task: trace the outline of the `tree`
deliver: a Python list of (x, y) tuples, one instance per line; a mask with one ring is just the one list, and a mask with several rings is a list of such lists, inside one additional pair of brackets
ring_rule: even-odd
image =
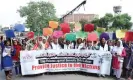
[(109, 25), (113, 20), (113, 15), (109, 13), (105, 14), (105, 16), (100, 18), (101, 19), (97, 18), (92, 21), (93, 24), (95, 24), (95, 26), (106, 28), (110, 26)]
[(122, 15), (117, 15), (114, 17), (114, 21), (112, 25), (112, 27), (114, 27), (120, 29), (131, 29), (132, 25), (131, 18), (132, 17), (127, 14), (120, 14)]
[(90, 22), (86, 21), (88, 20), (82, 19), (79, 21), (81, 25), (84, 25)]
[(31, 31), (40, 32), (42, 32), (42, 28), (47, 27), (48, 27), (48, 24), (50, 20), (54, 20), (56, 21), (58, 20), (55, 14), (56, 12), (54, 5), (48, 2), (41, 1), (37, 2), (32, 2), (34, 1), (30, 2), (29, 2), (27, 6), (19, 7), (21, 8), (17, 11), (19, 12), (21, 17), (25, 17), (26, 18), (26, 22), (28, 29), (29, 27)]
[(90, 22), (86, 21), (88, 20), (82, 19), (78, 22), (82, 25), (82, 32), (84, 29), (84, 25)]
[(74, 23), (69, 23), (70, 27), (70, 30), (73, 31), (74, 27)]
[(101, 26), (100, 21), (100, 19), (98, 18), (96, 18), (93, 20), (92, 20), (91, 24), (92, 23), (96, 26)]
[(113, 28), (117, 29), (115, 28), (120, 29), (130, 29), (132, 25), (132, 22), (129, 21), (131, 21), (131, 17), (127, 14), (121, 14), (113, 16), (112, 14), (108, 13), (106, 14), (104, 15), (106, 16), (102, 16), (104, 17), (94, 19), (92, 22), (95, 26), (106, 28), (108, 31), (109, 27), (110, 29), (112, 28), (115, 29)]

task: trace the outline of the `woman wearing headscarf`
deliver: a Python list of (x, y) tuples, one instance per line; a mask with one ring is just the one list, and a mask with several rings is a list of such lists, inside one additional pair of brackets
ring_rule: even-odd
[(60, 44), (61, 49), (64, 49), (64, 38), (59, 38), (58, 40), (59, 46)]
[(120, 80), (122, 71), (123, 63), (124, 58), (126, 55), (126, 53), (121, 40), (117, 40), (116, 42), (116, 46), (112, 49), (113, 60), (112, 61), (112, 65), (114, 72), (115, 77), (116, 75), (117, 80)]
[(127, 79), (131, 80), (132, 73), (133, 65), (133, 47), (131, 43), (132, 42), (126, 42), (124, 46), (126, 51), (126, 57), (124, 59), (124, 68), (126, 72), (126, 78), (129, 78)]
[(100, 38), (99, 50), (104, 51), (110, 51), (110, 47), (108, 45), (106, 40), (104, 39), (106, 38), (102, 38), (101, 40)]
[(14, 43), (14, 49), (16, 50), (16, 54), (12, 57), (13, 61), (15, 64), (15, 68), (16, 76), (20, 75), (21, 73), (20, 60), (20, 52), (22, 49), (22, 48), (18, 41), (16, 40), (12, 43)]
[(133, 80), (131, 79), (133, 75), (133, 50), (132, 48), (132, 53), (129, 61), (127, 66), (127, 70), (126, 75), (128, 80)]
[(14, 50), (13, 45), (12, 47), (10, 41), (5, 41), (5, 46), (3, 50), (2, 57), (2, 61), (3, 69), (5, 70), (6, 80), (11, 80), (12, 73), (13, 63), (12, 56), (16, 55), (15, 54), (15, 48)]
[(31, 43), (28, 45), (27, 46), (28, 50), (38, 50), (42, 49), (42, 46), (38, 40), (38, 37), (36, 41), (36, 39), (31, 40)]
[(53, 39), (53, 43), (52, 41), (51, 46), (52, 44), (51, 48), (54, 49), (61, 49), (60, 45), (58, 43), (58, 39)]
[(51, 37), (47, 37), (49, 38), (47, 39), (45, 45), (46, 43), (46, 49), (52, 49), (52, 42), (53, 42)]
[(81, 38), (78, 38), (77, 41), (76, 45), (76, 49), (82, 49), (84, 47), (84, 43), (83, 43)]
[[(106, 38), (101, 38), (100, 41), (99, 46), (99, 50), (102, 51), (110, 51), (110, 47), (108, 45), (106, 40), (104, 39)], [(103, 59), (102, 57), (100, 60), (101, 63), (100, 68), (99, 78), (100, 77), (102, 77), (100, 76), (105, 77), (105, 70), (104, 72), (105, 68), (103, 64), (102, 64), (104, 60)]]
[(72, 41), (71, 44), (71, 49), (76, 49), (76, 41)]
[(93, 46), (92, 50), (99, 50), (98, 42), (97, 41), (93, 41)]
[(64, 49), (72, 49), (72, 45), (70, 41), (66, 40), (65, 44), (64, 45)]
[(26, 40), (24, 38), (22, 41), (21, 47), (22, 45), (22, 50), (25, 50), (26, 48)]
[(40, 45), (43, 47), (40, 48), (45, 49), (46, 49), (47, 45), (46, 44), (46, 37), (45, 39), (43, 36), (42, 41), (40, 41)]
[(92, 41), (87, 41), (86, 49), (88, 50), (92, 50), (93, 46), (92, 45)]
[[(0, 39), (0, 46), (1, 52), (0, 50), (1, 57), (0, 55), (1, 59), (3, 58), (2, 55), (4, 47), (4, 43), (3, 38), (2, 36)], [(2, 59), (1, 62), (1, 71), (3, 68)]]
[(83, 39), (83, 48), (86, 49), (87, 45), (87, 39)]
[(107, 43), (110, 48), (110, 52), (113, 48), (113, 42), (110, 40), (108, 40)]

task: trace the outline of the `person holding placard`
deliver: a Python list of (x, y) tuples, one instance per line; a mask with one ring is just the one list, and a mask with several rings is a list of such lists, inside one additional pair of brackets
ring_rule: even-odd
[(97, 41), (93, 41), (93, 45), (92, 50), (99, 50), (98, 42)]
[(5, 46), (3, 50), (2, 57), (2, 61), (3, 69), (5, 70), (6, 80), (11, 80), (12, 73), (13, 63), (12, 56), (15, 55), (15, 50), (11, 45), (10, 41), (5, 41)]
[(22, 49), (22, 48), (18, 41), (16, 40), (15, 39), (13, 43), (15, 44), (13, 44), (16, 51), (16, 53), (12, 58), (15, 65), (15, 68), (16, 76), (21, 75), (21, 71), (20, 62), (20, 58), (19, 60), (20, 56), (20, 52)]
[(64, 45), (64, 49), (71, 49), (71, 45), (70, 41), (66, 41)]
[(42, 49), (42, 46), (37, 40), (33, 39), (29, 45), (27, 45), (28, 50), (38, 50)]
[(132, 75), (133, 71), (132, 72), (133, 66), (133, 45), (131, 44), (132, 43), (127, 41), (124, 46), (126, 51), (126, 55), (127, 54), (124, 60), (124, 67), (126, 74), (126, 78), (129, 80), (131, 80)]
[(78, 38), (77, 40), (76, 49), (82, 49), (84, 47), (84, 43), (83, 43), (81, 38)]
[(132, 79), (133, 71), (133, 52), (132, 52), (129, 62), (127, 66), (127, 70), (126, 75), (127, 79), (130, 80)]
[(108, 45), (106, 40), (104, 39), (106, 38), (102, 38), (100, 41), (99, 48), (100, 46), (99, 50), (104, 51), (110, 51), (110, 47)]
[(83, 46), (84, 44), (83, 48), (86, 49), (87, 45), (87, 39), (85, 39), (87, 38), (83, 39)]
[(112, 61), (112, 65), (114, 72), (115, 77), (116, 75), (117, 80), (120, 80), (122, 71), (123, 63), (124, 58), (126, 55), (126, 53), (121, 40), (117, 40), (116, 42), (116, 46), (112, 49), (113, 60)]
[(26, 40), (24, 38), (22, 41), (21, 47), (22, 45), (22, 50), (25, 50), (26, 48)]
[(46, 49), (47, 45), (46, 43), (46, 39), (44, 37), (41, 42), (40, 40), (40, 44), (42, 47), (42, 49)]
[(64, 48), (65, 44), (64, 46), (65, 43), (63, 38), (59, 38), (58, 41), (59, 44), (61, 49), (65, 49)]
[(72, 41), (71, 44), (71, 49), (76, 49), (76, 41)]
[(92, 50), (93, 46), (92, 45), (92, 41), (87, 41), (87, 44), (86, 49), (91, 50)]
[[(110, 47), (108, 45), (106, 40), (104, 39), (106, 38), (101, 38), (100, 41), (99, 45), (98, 43), (99, 49), (101, 51), (110, 51)], [(104, 67), (105, 68), (103, 64), (102, 64), (104, 60), (103, 59), (102, 57), (101, 59), (100, 63), (101, 61), (100, 70), (99, 77), (102, 77), (100, 76), (105, 77), (104, 69), (105, 71)]]
[(52, 44), (51, 48), (54, 49), (61, 49), (60, 45), (58, 44), (58, 40), (57, 39), (53, 39), (53, 43), (52, 41), (51, 46)]
[(47, 41), (46, 42), (46, 49), (52, 49), (52, 42), (53, 42), (51, 37), (48, 37)]

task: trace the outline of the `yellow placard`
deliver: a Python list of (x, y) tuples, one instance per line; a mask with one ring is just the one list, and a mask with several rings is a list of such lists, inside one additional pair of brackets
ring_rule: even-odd
[(119, 38), (124, 38), (125, 36), (125, 34), (127, 30), (116, 30), (116, 37)]

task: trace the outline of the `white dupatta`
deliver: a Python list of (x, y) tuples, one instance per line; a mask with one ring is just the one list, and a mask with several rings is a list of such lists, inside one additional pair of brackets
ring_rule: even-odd
[(108, 46), (105, 42), (104, 49), (100, 44), (100, 49), (98, 50), (104, 51), (108, 51)]
[(68, 45), (64, 44), (64, 49), (71, 49), (71, 44)]
[(120, 44), (119, 48), (118, 46), (114, 46), (114, 48), (112, 50), (112, 54), (115, 55), (115, 52), (118, 56), (119, 54), (118, 59), (121, 63), (122, 61), (123, 63), (123, 57), (121, 57), (123, 49), (124, 49), (123, 44), (121, 40), (119, 40)]
[(52, 43), (51, 46), (52, 44), (52, 49), (60, 49), (60, 48), (59, 44), (56, 44)]
[(3, 57), (4, 57), (11, 53), (11, 48), (9, 47), (10, 48), (5, 47), (3, 51)]
[(80, 49), (84, 47), (84, 43), (80, 43), (82, 44), (76, 45), (77, 50), (78, 49)]
[(117, 53), (117, 55), (121, 55), (124, 48), (121, 40), (119, 40), (120, 44), (120, 47), (116, 46), (115, 45), (112, 51), (112, 53)]

